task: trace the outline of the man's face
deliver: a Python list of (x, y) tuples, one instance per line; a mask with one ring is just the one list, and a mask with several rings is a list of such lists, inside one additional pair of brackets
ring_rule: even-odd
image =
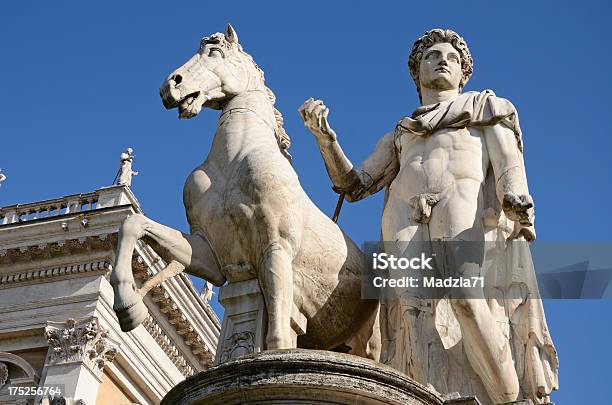
[(436, 43), (425, 51), (420, 63), (419, 74), (420, 84), (421, 88), (428, 88), (436, 90), (447, 90), (458, 89), (462, 78), (461, 63), (461, 59), (458, 51), (449, 43)]

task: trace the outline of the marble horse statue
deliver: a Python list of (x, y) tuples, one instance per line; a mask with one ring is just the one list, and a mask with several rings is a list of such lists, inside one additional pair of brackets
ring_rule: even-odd
[[(330, 349), (341, 347), (354, 354), (376, 359), (380, 344), (377, 324), (378, 302), (361, 299), (361, 277), (365, 264), (359, 249), (332, 220), (320, 211), (304, 192), (290, 161), (289, 138), (283, 128), (282, 114), (274, 108), (275, 96), (265, 84), (263, 72), (243, 49), (233, 28), (228, 25), (226, 33), (203, 38), (195, 55), (166, 78), (160, 90), (164, 106), (169, 109), (178, 108), (179, 118), (193, 118), (205, 107), (221, 111), (208, 157), (187, 177), (183, 195), (190, 231), (188, 235), (157, 223), (139, 213), (128, 217), (121, 226), (114, 269), (111, 278), (115, 296), (114, 307), (123, 331), (133, 330), (148, 314), (142, 298), (154, 285), (183, 271), (206, 280), (217, 286), (250, 278), (258, 278), (267, 313), (266, 349), (281, 349), (294, 347), (289, 331), (293, 306), (308, 320), (306, 334), (299, 337), (298, 346), (303, 348)], [(134, 246), (139, 239), (145, 240), (169, 265), (138, 289), (134, 282), (131, 265)]]

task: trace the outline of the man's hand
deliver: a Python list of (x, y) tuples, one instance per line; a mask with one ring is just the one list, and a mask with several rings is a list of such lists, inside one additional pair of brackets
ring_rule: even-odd
[(329, 113), (329, 109), (324, 104), (322, 100), (315, 100), (312, 98), (308, 98), (298, 110), (303, 120), (305, 125), (315, 136), (318, 142), (324, 141), (325, 142), (334, 142), (337, 138), (335, 132), (330, 127), (327, 118)]
[(535, 240), (535, 236), (529, 228), (533, 225), (534, 213), (534, 206), (532, 197), (529, 195), (518, 195), (512, 192), (508, 192), (504, 196), (502, 207), (507, 218), (514, 221), (514, 230), (508, 239), (510, 240), (515, 239), (522, 235), (527, 241)]
[(502, 206), (507, 218), (511, 220), (519, 223), (524, 226), (533, 226), (533, 208), (534, 206), (532, 197), (528, 195), (518, 195), (512, 192), (509, 192), (504, 195), (503, 204)]

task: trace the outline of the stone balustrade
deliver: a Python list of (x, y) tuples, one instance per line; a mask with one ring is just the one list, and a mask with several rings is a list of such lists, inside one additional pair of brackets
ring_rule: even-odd
[(135, 197), (128, 187), (124, 186), (110, 186), (88, 193), (71, 195), (60, 198), (35, 202), (24, 204), (17, 204), (0, 208), (0, 226), (62, 215), (69, 214), (125, 204), (132, 204), (136, 207), (140, 207)]

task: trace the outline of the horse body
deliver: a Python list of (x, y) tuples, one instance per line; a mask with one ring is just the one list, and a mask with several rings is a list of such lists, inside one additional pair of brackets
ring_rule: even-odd
[(357, 246), (326, 216), (311, 202), (300, 185), (297, 175), (287, 160), (280, 152), (271, 125), (274, 121), (271, 106), (264, 93), (252, 92), (232, 99), (221, 115), (210, 153), (205, 162), (193, 171), (186, 181), (184, 192), (187, 215), (193, 232), (203, 232), (218, 256), (224, 276), (232, 282), (229, 267), (252, 268), (257, 274), (264, 254), (273, 243), (289, 246), (293, 253), (293, 302), (309, 321), (306, 335), (301, 340), (302, 345), (324, 348), (332, 348), (345, 342), (355, 331), (356, 325), (363, 322), (363, 314), (372, 311), (373, 303), (360, 300), (361, 255)]
[(248, 278), (258, 278), (268, 313), (267, 349), (293, 347), (289, 332), (293, 304), (307, 319), (307, 332), (297, 341), (300, 347), (330, 349), (347, 342), (355, 354), (376, 357), (378, 335), (373, 327), (377, 312), (377, 302), (361, 300), (361, 276), (364, 264), (359, 248), (326, 216), (307, 197), (289, 160), (279, 132), (283, 132), (271, 93), (263, 83), (261, 71), (238, 44), (235, 32), (229, 26), (227, 35), (218, 34), (206, 40), (199, 53), (170, 76), (160, 91), (167, 108), (179, 107), (180, 118), (196, 116), (202, 106), (222, 109), (209, 155), (188, 177), (184, 189), (184, 200), (191, 235), (185, 235), (140, 216), (129, 217), (121, 228), (115, 269), (111, 279), (115, 292), (115, 309), (124, 330), (129, 330), (140, 323), (146, 310), (135, 290), (129, 260), (136, 239), (143, 238), (167, 261), (185, 267), (185, 271), (219, 285)]

